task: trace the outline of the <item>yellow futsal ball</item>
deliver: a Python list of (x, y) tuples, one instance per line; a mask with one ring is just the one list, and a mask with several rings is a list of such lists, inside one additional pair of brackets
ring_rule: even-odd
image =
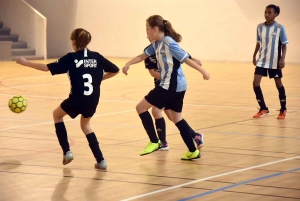
[(8, 105), (9, 107), (12, 112), (16, 113), (20, 113), (24, 111), (25, 111), (25, 110), (27, 106), (27, 102), (25, 98), (20, 95), (17, 95), (13, 96), (10, 100), (9, 98)]

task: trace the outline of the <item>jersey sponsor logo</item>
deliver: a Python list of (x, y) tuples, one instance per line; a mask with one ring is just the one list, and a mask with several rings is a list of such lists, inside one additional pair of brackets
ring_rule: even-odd
[(83, 64), (83, 60), (78, 61), (76, 58), (74, 61), (75, 65), (76, 63), (76, 68), (78, 68)]
[(272, 34), (271, 34), (273, 37), (276, 36), (277, 33), (276, 32), (272, 32)]
[(84, 59), (84, 67), (87, 68), (88, 67), (93, 68), (97, 68), (97, 60), (93, 59)]
[(161, 49), (160, 52), (161, 54), (165, 54), (165, 50), (163, 49)]
[(157, 63), (157, 62), (156, 58), (150, 57), (149, 58), (152, 63)]
[(97, 60), (93, 59), (86, 59), (78, 61), (76, 58), (74, 61), (75, 65), (76, 63), (76, 68), (82, 67), (81, 66), (83, 63), (85, 68), (91, 67), (89, 68), (97, 68)]

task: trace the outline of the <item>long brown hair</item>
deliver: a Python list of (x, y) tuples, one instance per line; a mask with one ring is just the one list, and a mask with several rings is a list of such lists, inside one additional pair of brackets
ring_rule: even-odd
[(87, 31), (86, 30), (81, 28), (78, 28), (74, 30), (73, 31), (71, 34), (70, 38), (71, 40), (75, 40), (75, 45), (77, 50), (81, 50), (85, 48), (86, 48), (86, 47), (91, 41), (91, 34)]
[(158, 27), (160, 31), (165, 32), (163, 33), (167, 36), (170, 36), (172, 38), (177, 42), (181, 42), (182, 38), (182, 36), (175, 31), (172, 27), (171, 23), (167, 20), (164, 20), (161, 16), (157, 15), (152, 15), (146, 20), (148, 23), (152, 28), (156, 26)]

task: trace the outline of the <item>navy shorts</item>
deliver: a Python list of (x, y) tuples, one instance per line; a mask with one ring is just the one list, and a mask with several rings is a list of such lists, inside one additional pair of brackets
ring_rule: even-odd
[(185, 95), (185, 91), (179, 92), (171, 91), (161, 88), (163, 87), (157, 86), (155, 88), (148, 93), (149, 94), (145, 96), (145, 99), (152, 105), (160, 109), (165, 108), (165, 110), (168, 110), (169, 109), (179, 113), (182, 112), (183, 104), (183, 100)]
[(278, 69), (269, 69), (261, 67), (256, 67), (255, 70), (254, 74), (256, 74), (261, 75), (266, 77), (268, 74), (270, 79), (273, 78), (281, 78), (283, 77), (282, 72), (282, 70)]
[(89, 118), (93, 116), (96, 111), (97, 105), (98, 104), (84, 104), (74, 99), (70, 98), (68, 98), (61, 103), (61, 108), (73, 119), (77, 117), (80, 113), (84, 118)]

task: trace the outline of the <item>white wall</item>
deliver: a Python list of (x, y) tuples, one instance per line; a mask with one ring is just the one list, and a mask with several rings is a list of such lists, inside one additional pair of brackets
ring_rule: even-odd
[(288, 47), (286, 62), (300, 62), (300, 40), (298, 39), (300, 31), (300, 0), (188, 0), (153, 0), (149, 1), (139, 0), (53, 0), (49, 1), (43, 0), (26, 0), (48, 18), (48, 57), (61, 56), (71, 50), (69, 39), (69, 35), (74, 28), (83, 27), (92, 33), (92, 42), (88, 48), (96, 51), (100, 51), (103, 55), (113, 57), (132, 57), (142, 52), (144, 48), (148, 43), (145, 31), (145, 21), (147, 17), (154, 14), (158, 14), (171, 22), (176, 30), (183, 36), (183, 40), (181, 44), (182, 48), (187, 51), (192, 55), (203, 60), (224, 61), (251, 61), (256, 41), (256, 25), (264, 21), (264, 10), (267, 5), (272, 3), (281, 6), (281, 13), (277, 19), (277, 21), (285, 26), (290, 43)]
[(56, 58), (62, 56), (68, 52), (73, 51), (69, 41), (70, 35), (72, 31), (75, 27), (75, 23), (76, 17), (75, 17), (77, 10), (77, 0), (26, 0), (29, 4), (41, 12), (47, 19), (47, 46), (48, 58)]
[(266, 6), (271, 3), (279, 5), (282, 12), (276, 20), (285, 26), (289, 40), (286, 62), (300, 62), (300, 41), (298, 38), (300, 34), (300, 0), (294, 0), (208, 0), (153, 0), (149, 1), (133, 0), (121, 0), (117, 1), (109, 0), (78, 0), (76, 19), (76, 27), (83, 27), (90, 31), (93, 37), (90, 48), (102, 52), (104, 55), (114, 57), (132, 57), (142, 52), (144, 48), (148, 43), (145, 31), (145, 19), (151, 15), (158, 14), (170, 21), (176, 30), (183, 36), (183, 40), (181, 44), (182, 48), (194, 56), (204, 60), (231, 61), (251, 61), (256, 41), (256, 25), (264, 21), (264, 11)]
[(19, 41), (27, 41), (28, 47), (36, 49), (36, 55), (42, 56), (46, 57), (46, 18), (40, 14), (28, 5), (25, 1), (21, 0), (0, 0), (0, 21), (4, 21), (4, 27), (11, 28), (11, 33), (19, 35)]

